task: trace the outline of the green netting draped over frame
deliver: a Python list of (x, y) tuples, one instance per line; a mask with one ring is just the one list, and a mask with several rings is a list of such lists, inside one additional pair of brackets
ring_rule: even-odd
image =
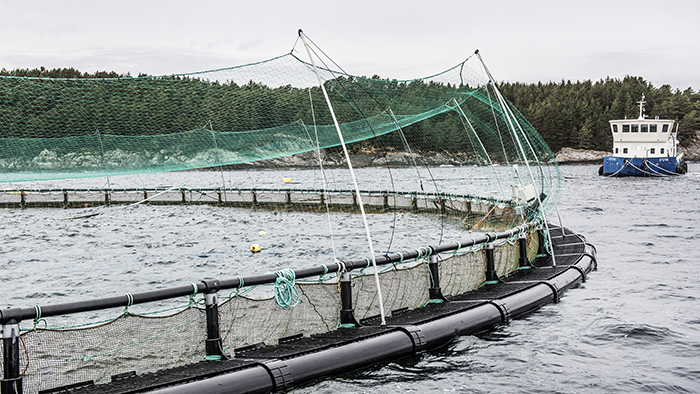
[[(3, 171), (0, 181), (9, 182), (128, 174), (192, 169), (253, 162), (338, 146), (340, 142), (312, 67), (292, 53), (254, 64), (197, 73), (152, 77), (57, 79), (0, 76), (0, 165)], [(414, 152), (442, 152), (464, 164), (511, 164), (523, 162), (523, 154), (532, 162), (553, 162), (553, 155), (539, 135), (517, 110), (501, 106), (491, 84), (469, 67), (466, 62), (427, 78), (403, 81), (359, 77), (320, 68), (346, 143), (355, 143), (355, 150), (381, 146), (385, 149), (405, 150), (404, 137)], [(516, 140), (524, 137), (529, 141), (521, 149)]]
[[(531, 222), (527, 237), (527, 253), (531, 262), (541, 251), (542, 208), (557, 200), (560, 180), (554, 156), (535, 129), (500, 95), (491, 82), (469, 66), (472, 57), (445, 71), (425, 78), (403, 81), (355, 76), (326, 67), (318, 69), (351, 156), (359, 176), (356, 190), (351, 188), (340, 140), (314, 68), (292, 53), (262, 62), (200, 73), (104, 79), (91, 78), (69, 79), (0, 77), (0, 181), (10, 186), (0, 193), (0, 206), (30, 206), (90, 209), (61, 219), (91, 219), (82, 226), (92, 237), (109, 232), (89, 246), (122, 262), (137, 259), (154, 278), (162, 271), (187, 271), (187, 278), (200, 274), (233, 276), (240, 269), (260, 273), (311, 265), (327, 265), (365, 257), (367, 268), (352, 270), (354, 309), (357, 319), (372, 319), (383, 307), (390, 312), (420, 308), (430, 301), (429, 245), (466, 241), (486, 232), (503, 231)], [(24, 321), (22, 368), (26, 367), (25, 388), (27, 393), (88, 380), (103, 383), (112, 375), (137, 370), (141, 373), (202, 360), (206, 348), (203, 312), (196, 292), (172, 310), (144, 304), (149, 313), (127, 312), (100, 322), (83, 316), (64, 327), (59, 318), (38, 327), (41, 308), (31, 329)], [(283, 337), (329, 332), (342, 324), (338, 273), (295, 283), (301, 302), (293, 307), (276, 302), (277, 283), (258, 287), (244, 282), (218, 305), (223, 346), (228, 351), (261, 342), (273, 344)], [(486, 280), (486, 243), (494, 241), (488, 237), (481, 244), (461, 247), (440, 258), (440, 276), (444, 295), (456, 295), (476, 289)], [(416, 259), (378, 267), (376, 279), (364, 242), (364, 225), (357, 216), (366, 209), (375, 255), (405, 250), (418, 251)], [(497, 275), (502, 278), (520, 268), (516, 234), (493, 245)], [(171, 179), (126, 176), (110, 185), (111, 176), (221, 167), (220, 174), (197, 171), (173, 173)], [(147, 227), (127, 235), (143, 240), (113, 241), (118, 227), (130, 228), (136, 220), (168, 230), (160, 234)], [(107, 177), (107, 189), (70, 188), (71, 181), (41, 182), (61, 179)], [(252, 252), (267, 228), (273, 236), (265, 241), (270, 254)], [(135, 206), (147, 201), (154, 206), (139, 214)], [(20, 246), (29, 263), (36, 264), (33, 253)], [(201, 241), (202, 252), (181, 252)], [(40, 211), (49, 226), (57, 226), (51, 215)], [(156, 205), (177, 204), (176, 209), (156, 209)], [(18, 227), (28, 215), (7, 224)], [(218, 206), (214, 209), (197, 207), (200, 202)], [(114, 250), (129, 250), (127, 258)], [(206, 258), (207, 264), (191, 263)], [(540, 206), (537, 196), (546, 197)]]

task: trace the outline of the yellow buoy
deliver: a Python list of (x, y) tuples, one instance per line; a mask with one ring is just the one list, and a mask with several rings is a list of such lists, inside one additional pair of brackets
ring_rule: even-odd
[(260, 230), (259, 235), (265, 235), (267, 234), (263, 231), (261, 231)]
[(285, 178), (284, 177), (283, 182), (287, 183), (291, 182), (291, 178)]
[(260, 252), (261, 250), (261, 246), (258, 244), (253, 244), (251, 247), (251, 252), (256, 253)]

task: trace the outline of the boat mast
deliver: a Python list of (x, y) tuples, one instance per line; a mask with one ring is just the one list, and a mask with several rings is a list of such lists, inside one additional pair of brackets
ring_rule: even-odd
[(306, 41), (306, 36), (300, 28), (298, 33), (307, 52), (327, 104), (331, 115), (340, 141), (342, 146), (352, 180), (354, 185), (359, 207), (364, 224), (367, 239), (369, 246), (372, 263), (377, 290), (381, 320), (381, 325), (386, 325), (385, 315), (384, 311), (383, 302), (375, 256), (372, 243), (369, 227), (364, 209), (358, 184), (354, 172), (347, 148), (335, 114), (324, 84), (320, 76), (310, 49)]
[(642, 93), (642, 97), (640, 101), (638, 101), (638, 102), (640, 109), (639, 119), (645, 119), (644, 108), (645, 101), (645, 97), (644, 93)]

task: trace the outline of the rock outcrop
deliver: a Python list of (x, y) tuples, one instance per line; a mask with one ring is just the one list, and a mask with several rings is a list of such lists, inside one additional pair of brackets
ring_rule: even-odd
[(589, 164), (602, 163), (604, 156), (612, 155), (610, 152), (578, 149), (564, 147), (556, 155), (556, 161), (560, 164)]
[(700, 131), (696, 131), (692, 139), (684, 146), (679, 146), (679, 151), (684, 154), (684, 160), (691, 161), (700, 161)]

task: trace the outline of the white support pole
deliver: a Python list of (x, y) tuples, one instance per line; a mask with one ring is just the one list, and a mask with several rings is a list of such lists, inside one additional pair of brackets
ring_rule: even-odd
[[(477, 50), (476, 54), (485, 70), (489, 78), (489, 80), (494, 89), (497, 98), (503, 110), (503, 113), (507, 120), (510, 127), (511, 131), (514, 136), (531, 179), (532, 184), (535, 185), (535, 180), (520, 138), (517, 136), (517, 132), (510, 115), (508, 107), (505, 101), (497, 87), (493, 78)], [(553, 244), (551, 241), (551, 236), (543, 204), (539, 192), (537, 195), (537, 200), (540, 207), (547, 235), (550, 239), (553, 266), (556, 266), (556, 262)]]
[(491, 168), (494, 173), (494, 176), (496, 179), (502, 194), (504, 201), (507, 197), (504, 190), (499, 177), (496, 171), (492, 161), (482, 142), (472, 124), (466, 115), (457, 101), (453, 98), (455, 105), (458, 110), (458, 113), (462, 115), (462, 117), (467, 123), (472, 132), (478, 141), (488, 160)]
[(372, 243), (369, 227), (363, 205), (359, 188), (346, 145), (330, 100), (322, 80), (319, 74), (313, 57), (307, 43), (303, 32), (299, 29), (299, 35), (310, 59), (326, 101), (341, 143), (354, 186), (361, 215), (363, 220), (370, 252), (372, 265), (374, 269), (374, 274), (377, 290), (381, 320), (381, 325), (386, 325), (385, 315), (384, 311), (383, 302), (375, 256)]

